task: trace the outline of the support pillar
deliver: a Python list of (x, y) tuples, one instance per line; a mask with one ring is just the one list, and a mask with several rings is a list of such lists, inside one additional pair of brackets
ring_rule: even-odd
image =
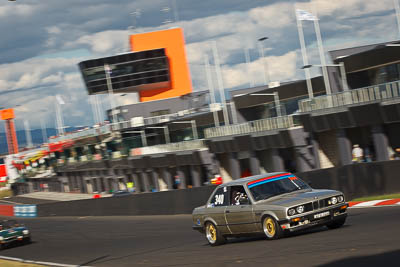
[(338, 129), (336, 133), (337, 138), (337, 142), (339, 153), (340, 165), (342, 166), (352, 164), (352, 154), (351, 143), (346, 134), (346, 131), (343, 129)]
[(190, 167), (192, 179), (192, 183), (193, 187), (200, 187), (202, 185), (201, 182), (200, 166), (196, 165), (194, 165), (190, 166)]
[(96, 177), (92, 179), (95, 181), (95, 182), (97, 186), (96, 187), (98, 193), (101, 193), (102, 191), (101, 179), (100, 177)]
[(179, 166), (175, 167), (177, 168), (176, 174), (180, 180), (180, 184), (178, 188), (179, 189), (183, 189), (187, 188), (186, 177), (183, 167), (184, 166)]
[(270, 152), (272, 162), (274, 170), (272, 171), (284, 171), (285, 169), (284, 165), (284, 161), (280, 154), (278, 149), (276, 148), (272, 148)]
[(74, 191), (74, 178), (73, 176), (69, 176), (67, 177), (68, 181), (68, 184), (70, 192), (73, 191)]
[(232, 153), (228, 153), (229, 171), (230, 174), (233, 180), (239, 179), (240, 177), (240, 163), (238, 159), (237, 158), (236, 153), (230, 152)]
[(113, 192), (118, 191), (119, 189), (119, 181), (115, 176), (110, 179), (112, 187)]
[(255, 151), (251, 151), (250, 153), (249, 162), (250, 167), (250, 171), (252, 175), (257, 175), (261, 174), (260, 167), (260, 162), (256, 155)]
[(132, 172), (132, 176), (134, 184), (135, 192), (140, 193), (141, 191), (141, 183), (138, 173)]
[(153, 180), (153, 181), (155, 188), (156, 192), (159, 192), (160, 191), (160, 187), (158, 179), (159, 178), (158, 175), (157, 171), (153, 169), (150, 173)]
[(109, 193), (110, 189), (108, 181), (108, 179), (104, 177), (103, 177), (99, 179), (102, 179), (104, 185), (104, 189), (106, 193)]
[(376, 157), (376, 161), (385, 161), (389, 160), (388, 145), (389, 145), (387, 136), (382, 126), (380, 125), (376, 125), (371, 128), (374, 146)]
[(161, 172), (165, 182), (166, 182), (167, 186), (168, 189), (171, 190), (173, 189), (173, 181), (171, 173), (169, 169), (170, 168), (164, 167), (166, 168), (161, 168)]
[(314, 169), (320, 169), (321, 167), (321, 165), (319, 155), (319, 145), (318, 141), (314, 138), (313, 134), (310, 134), (311, 140), (312, 151), (314, 159)]
[(144, 171), (146, 170), (142, 170), (141, 175), (141, 180), (143, 185), (144, 191), (145, 192), (150, 192), (150, 188), (149, 177), (147, 172)]

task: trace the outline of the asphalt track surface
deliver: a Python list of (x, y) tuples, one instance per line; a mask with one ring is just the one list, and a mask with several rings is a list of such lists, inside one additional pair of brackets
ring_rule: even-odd
[(294, 235), (278, 240), (268, 241), (261, 237), (231, 239), (228, 244), (217, 247), (209, 247), (203, 235), (191, 229), (191, 215), (116, 217), (55, 217), (26, 219), (22, 220), (32, 231), (34, 243), (23, 246), (14, 246), (0, 251), (0, 255), (30, 260), (93, 266), (256, 266), (400, 266), (400, 207), (377, 207), (373, 208), (350, 209), (346, 225), (339, 229), (328, 230), (324, 227)]

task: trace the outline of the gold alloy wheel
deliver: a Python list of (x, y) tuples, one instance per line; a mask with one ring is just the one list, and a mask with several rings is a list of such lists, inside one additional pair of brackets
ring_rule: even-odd
[(206, 236), (207, 234), (207, 239), (208, 239), (210, 243), (215, 243), (217, 238), (216, 235), (216, 229), (214, 225), (210, 223), (207, 226), (207, 231)]
[(276, 231), (275, 224), (272, 218), (270, 217), (268, 217), (268, 218), (264, 220), (264, 231), (267, 236), (267, 237), (271, 238), (275, 236)]

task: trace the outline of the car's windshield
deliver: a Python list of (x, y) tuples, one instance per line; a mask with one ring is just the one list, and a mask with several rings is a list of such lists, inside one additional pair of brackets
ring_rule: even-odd
[(253, 196), (256, 201), (266, 199), (274, 196), (299, 190), (304, 189), (310, 189), (310, 187), (303, 181), (297, 177), (291, 174), (284, 174), (275, 176), (268, 177), (253, 181), (248, 183), (248, 187)]

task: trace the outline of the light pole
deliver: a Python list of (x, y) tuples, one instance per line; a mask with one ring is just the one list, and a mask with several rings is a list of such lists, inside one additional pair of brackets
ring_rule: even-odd
[(167, 144), (170, 143), (170, 138), (168, 126), (153, 126), (149, 127), (146, 127), (146, 129), (164, 129), (164, 133), (166, 142)]
[[(216, 101), (214, 83), (213, 85), (210, 68), (209, 59), (208, 55), (205, 55), (204, 62), (205, 66), (205, 70), (207, 79), (208, 86), (209, 88), (211, 104), (215, 110)], [(219, 127), (219, 122), (218, 111), (214, 110), (213, 109), (213, 113), (214, 123), (215, 127)]]
[(227, 109), (225, 93), (221, 68), (220, 63), (216, 40), (212, 42), (212, 43), (212, 48), (214, 59), (214, 63), (216, 71), (219, 90), (219, 92), (221, 99), (223, 111), (224, 121), (224, 125), (230, 125), (228, 111)]
[(193, 139), (198, 139), (198, 134), (197, 129), (196, 122), (195, 120), (192, 120), (188, 121), (176, 121), (171, 123), (178, 124), (186, 124), (190, 123), (192, 125)]
[(104, 64), (104, 70), (105, 72), (107, 85), (109, 98), (111, 106), (111, 112), (113, 123), (116, 123), (118, 129), (119, 127), (116, 115), (115, 104), (113, 90), (111, 79), (110, 75), (112, 71), (110, 65), (106, 64)]
[(394, 3), (396, 14), (397, 23), (399, 32), (399, 37), (400, 35), (400, 7), (399, 0), (394, 0)]
[[(347, 91), (349, 90), (348, 86), (347, 79), (344, 62), (340, 62), (339, 64), (335, 64), (319, 65), (306, 65), (301, 68), (304, 69), (308, 69), (312, 67), (339, 67), (339, 68), (341, 75), (341, 79), (342, 83), (343, 91)], [(328, 95), (328, 90), (327, 93)]]
[(270, 80), (269, 73), (268, 63), (266, 57), (265, 59), (264, 50), (264, 46), (263, 44), (265, 40), (270, 39), (267, 37), (263, 37), (258, 39), (259, 43), (259, 51), (260, 57), (263, 61), (263, 66), (264, 70), (263, 75), (264, 80), (264, 84), (267, 85)]

